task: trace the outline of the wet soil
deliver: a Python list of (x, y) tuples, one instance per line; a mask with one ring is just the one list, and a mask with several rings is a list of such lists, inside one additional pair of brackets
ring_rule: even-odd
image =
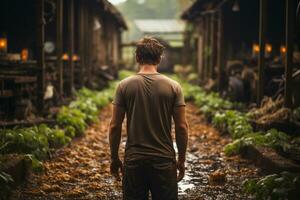
[[(108, 200), (121, 199), (121, 182), (111, 177), (109, 170), (109, 150), (107, 134), (108, 132), (108, 125), (111, 115), (111, 107), (109, 106), (101, 111), (98, 122), (91, 126), (87, 131), (85, 136), (74, 140), (70, 145), (59, 150), (54, 154), (52, 159), (44, 162), (45, 171), (40, 174), (30, 174), (26, 183), (13, 192), (13, 199), (31, 200), (44, 199), (58, 199), (67, 200), (92, 199)], [(222, 135), (216, 130), (206, 123), (201, 114), (197, 114), (198, 110), (193, 104), (187, 104), (187, 118), (189, 125), (189, 145), (187, 157), (187, 171), (184, 180), (179, 183), (179, 195), (181, 200), (199, 200), (203, 199), (208, 200), (212, 199), (216, 200), (231, 199), (250, 199), (252, 198), (242, 193), (242, 183), (245, 179), (259, 176), (259, 171), (250, 161), (242, 159), (238, 156), (234, 157), (226, 157), (223, 153), (223, 147), (232, 140), (226, 135)], [(122, 139), (121, 151), (122, 153), (126, 139), (125, 134)], [(125, 125), (122, 130), (125, 133)]]

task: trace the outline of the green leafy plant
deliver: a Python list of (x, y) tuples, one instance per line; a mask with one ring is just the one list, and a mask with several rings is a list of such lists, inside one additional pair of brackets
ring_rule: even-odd
[(11, 187), (14, 181), (10, 175), (2, 171), (1, 173), (0, 171), (0, 199), (3, 200), (8, 199), (9, 195), (9, 191), (11, 190)]
[(290, 144), (291, 140), (290, 136), (283, 132), (281, 132), (275, 129), (272, 129), (266, 132), (260, 132), (250, 133), (240, 138), (225, 146), (224, 151), (226, 155), (231, 156), (229, 155), (234, 155), (240, 153), (243, 148), (250, 145), (268, 147), (278, 150), (283, 148), (284, 145)]
[(298, 198), (300, 194), (299, 190), (300, 186), (300, 178), (298, 174), (295, 174), (287, 172), (281, 172), (283, 173), (270, 175), (257, 179), (253, 179), (247, 180), (243, 183), (244, 191), (255, 196), (255, 199), (260, 200), (270, 199), (275, 200), (294, 199), (298, 199)]
[(39, 131), (38, 127), (34, 126), (35, 127), (25, 128), (21, 128), (9, 129), (1, 130), (1, 134), (0, 154), (15, 153), (17, 153), (34, 154), (37, 158), (42, 159), (46, 158), (49, 150), (48, 140), (47, 136), (43, 133), (39, 132)]
[(249, 121), (248, 117), (244, 114), (240, 112), (232, 110), (228, 110), (222, 113), (216, 113), (213, 118), (212, 122), (214, 126), (215, 126), (223, 131), (227, 131), (234, 139), (237, 139), (249, 134), (249, 133), (253, 133), (253, 129)]
[(87, 125), (85, 121), (87, 117), (86, 116), (81, 110), (73, 108), (68, 108), (70, 107), (63, 106), (59, 112), (57, 116), (57, 122), (62, 126), (71, 126), (75, 128), (76, 132), (77, 135), (81, 135), (84, 134), (85, 128), (86, 130)]
[(43, 167), (42, 162), (37, 159), (34, 155), (30, 154), (26, 154), (26, 157), (25, 158), (26, 162), (31, 168), (34, 172), (41, 172), (43, 171)]

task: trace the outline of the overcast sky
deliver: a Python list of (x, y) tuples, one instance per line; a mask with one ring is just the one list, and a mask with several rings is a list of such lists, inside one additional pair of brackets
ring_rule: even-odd
[(117, 4), (125, 1), (127, 0), (107, 0), (113, 4)]

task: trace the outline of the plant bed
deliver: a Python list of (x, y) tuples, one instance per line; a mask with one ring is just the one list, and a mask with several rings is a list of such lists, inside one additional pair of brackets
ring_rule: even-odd
[(249, 180), (247, 180), (243, 183), (244, 191), (249, 194), (253, 195), (253, 197), (257, 200), (298, 200), (299, 198), (300, 192), (299, 187), (300, 189), (300, 175), (296, 173), (293, 173), (285, 171), (277, 174), (271, 174), (261, 178), (257, 178)]
[(38, 119), (30, 120), (13, 121), (7, 122), (0, 122), (0, 129), (11, 129), (17, 126), (18, 127), (29, 127), (42, 124), (53, 125), (56, 123), (56, 120), (54, 119), (36, 118)]
[(8, 174), (13, 178), (14, 182), (13, 181), (13, 186), (16, 186), (22, 182), (25, 178), (28, 171), (29, 167), (26, 163), (26, 157), (25, 155), (15, 154), (6, 154), (8, 155), (3, 155), (1, 158), (0, 171), (2, 171)]
[(300, 131), (300, 127), (294, 122), (288, 120), (284, 121), (281, 121), (269, 123), (261, 123), (257, 121), (251, 120), (250, 119), (252, 127), (253, 125), (254, 130), (259, 131), (266, 131), (271, 129), (274, 128), (278, 130), (289, 134), (290, 135), (296, 136), (300, 136), (299, 129)]
[[(23, 156), (25, 157), (25, 165), (21, 158), (18, 162), (9, 161), (3, 165), (11, 167), (0, 168), (0, 196), (8, 196), (13, 182), (18, 183), (12, 179), (20, 180), (24, 180), (24, 174), (28, 165), (34, 171), (42, 171), (42, 164), (40, 161), (51, 158), (51, 153), (57, 149), (69, 144), (73, 138), (83, 136), (87, 127), (98, 119), (99, 111), (112, 100), (118, 80), (117, 80), (110, 83), (108, 88), (101, 91), (93, 91), (86, 88), (83, 88), (76, 93), (76, 98), (67, 105), (62, 106), (58, 111), (52, 126), (42, 123), (41, 124), (27, 127), (14, 127), (10, 129), (5, 128), (0, 130), (0, 155), (4, 163), (4, 157), (11, 154)], [(123, 77), (130, 75), (132, 73), (120, 71), (120, 76)], [(14, 174), (15, 172), (20, 174)]]
[[(290, 172), (295, 172), (300, 173), (300, 166), (295, 162), (300, 156), (300, 137), (294, 137), (299, 135), (299, 125), (293, 121), (300, 121), (300, 108), (293, 111), (284, 107), (284, 102), (282, 98), (274, 100), (270, 98), (265, 98), (260, 108), (253, 109), (248, 112), (239, 104), (230, 102), (224, 99), (216, 93), (208, 93), (198, 86), (194, 86), (183, 80), (175, 77), (182, 86), (186, 99), (192, 99), (195, 104), (208, 122), (211, 122), (222, 133), (228, 133), (233, 138), (233, 142), (226, 145), (223, 152), (228, 156), (239, 154), (246, 158), (253, 160), (258, 166), (262, 168), (265, 173), (282, 173), (280, 174), (275, 174), (270, 177), (264, 177), (260, 180), (247, 180), (246, 192), (254, 195), (256, 199), (264, 200), (267, 199), (298, 199), (299, 195), (296, 195), (300, 180), (299, 176), (294, 179)], [(285, 173), (282, 171), (290, 171)]]
[(253, 160), (257, 166), (259, 166), (263, 171), (263, 172), (267, 174), (278, 173), (285, 171), (300, 173), (300, 165), (284, 157), (279, 154), (273, 149), (269, 147), (260, 147), (252, 145), (248, 145), (250, 146), (244, 146), (241, 151), (241, 156), (245, 158)]

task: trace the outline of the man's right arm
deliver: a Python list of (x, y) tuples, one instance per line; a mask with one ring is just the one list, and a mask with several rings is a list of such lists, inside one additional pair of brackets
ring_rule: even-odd
[(173, 113), (173, 117), (175, 125), (175, 137), (178, 150), (178, 157), (177, 166), (179, 170), (178, 181), (182, 180), (184, 176), (185, 170), (185, 162), (186, 152), (188, 140), (188, 125), (186, 120), (185, 111), (185, 106), (177, 106), (179, 107), (175, 107)]

